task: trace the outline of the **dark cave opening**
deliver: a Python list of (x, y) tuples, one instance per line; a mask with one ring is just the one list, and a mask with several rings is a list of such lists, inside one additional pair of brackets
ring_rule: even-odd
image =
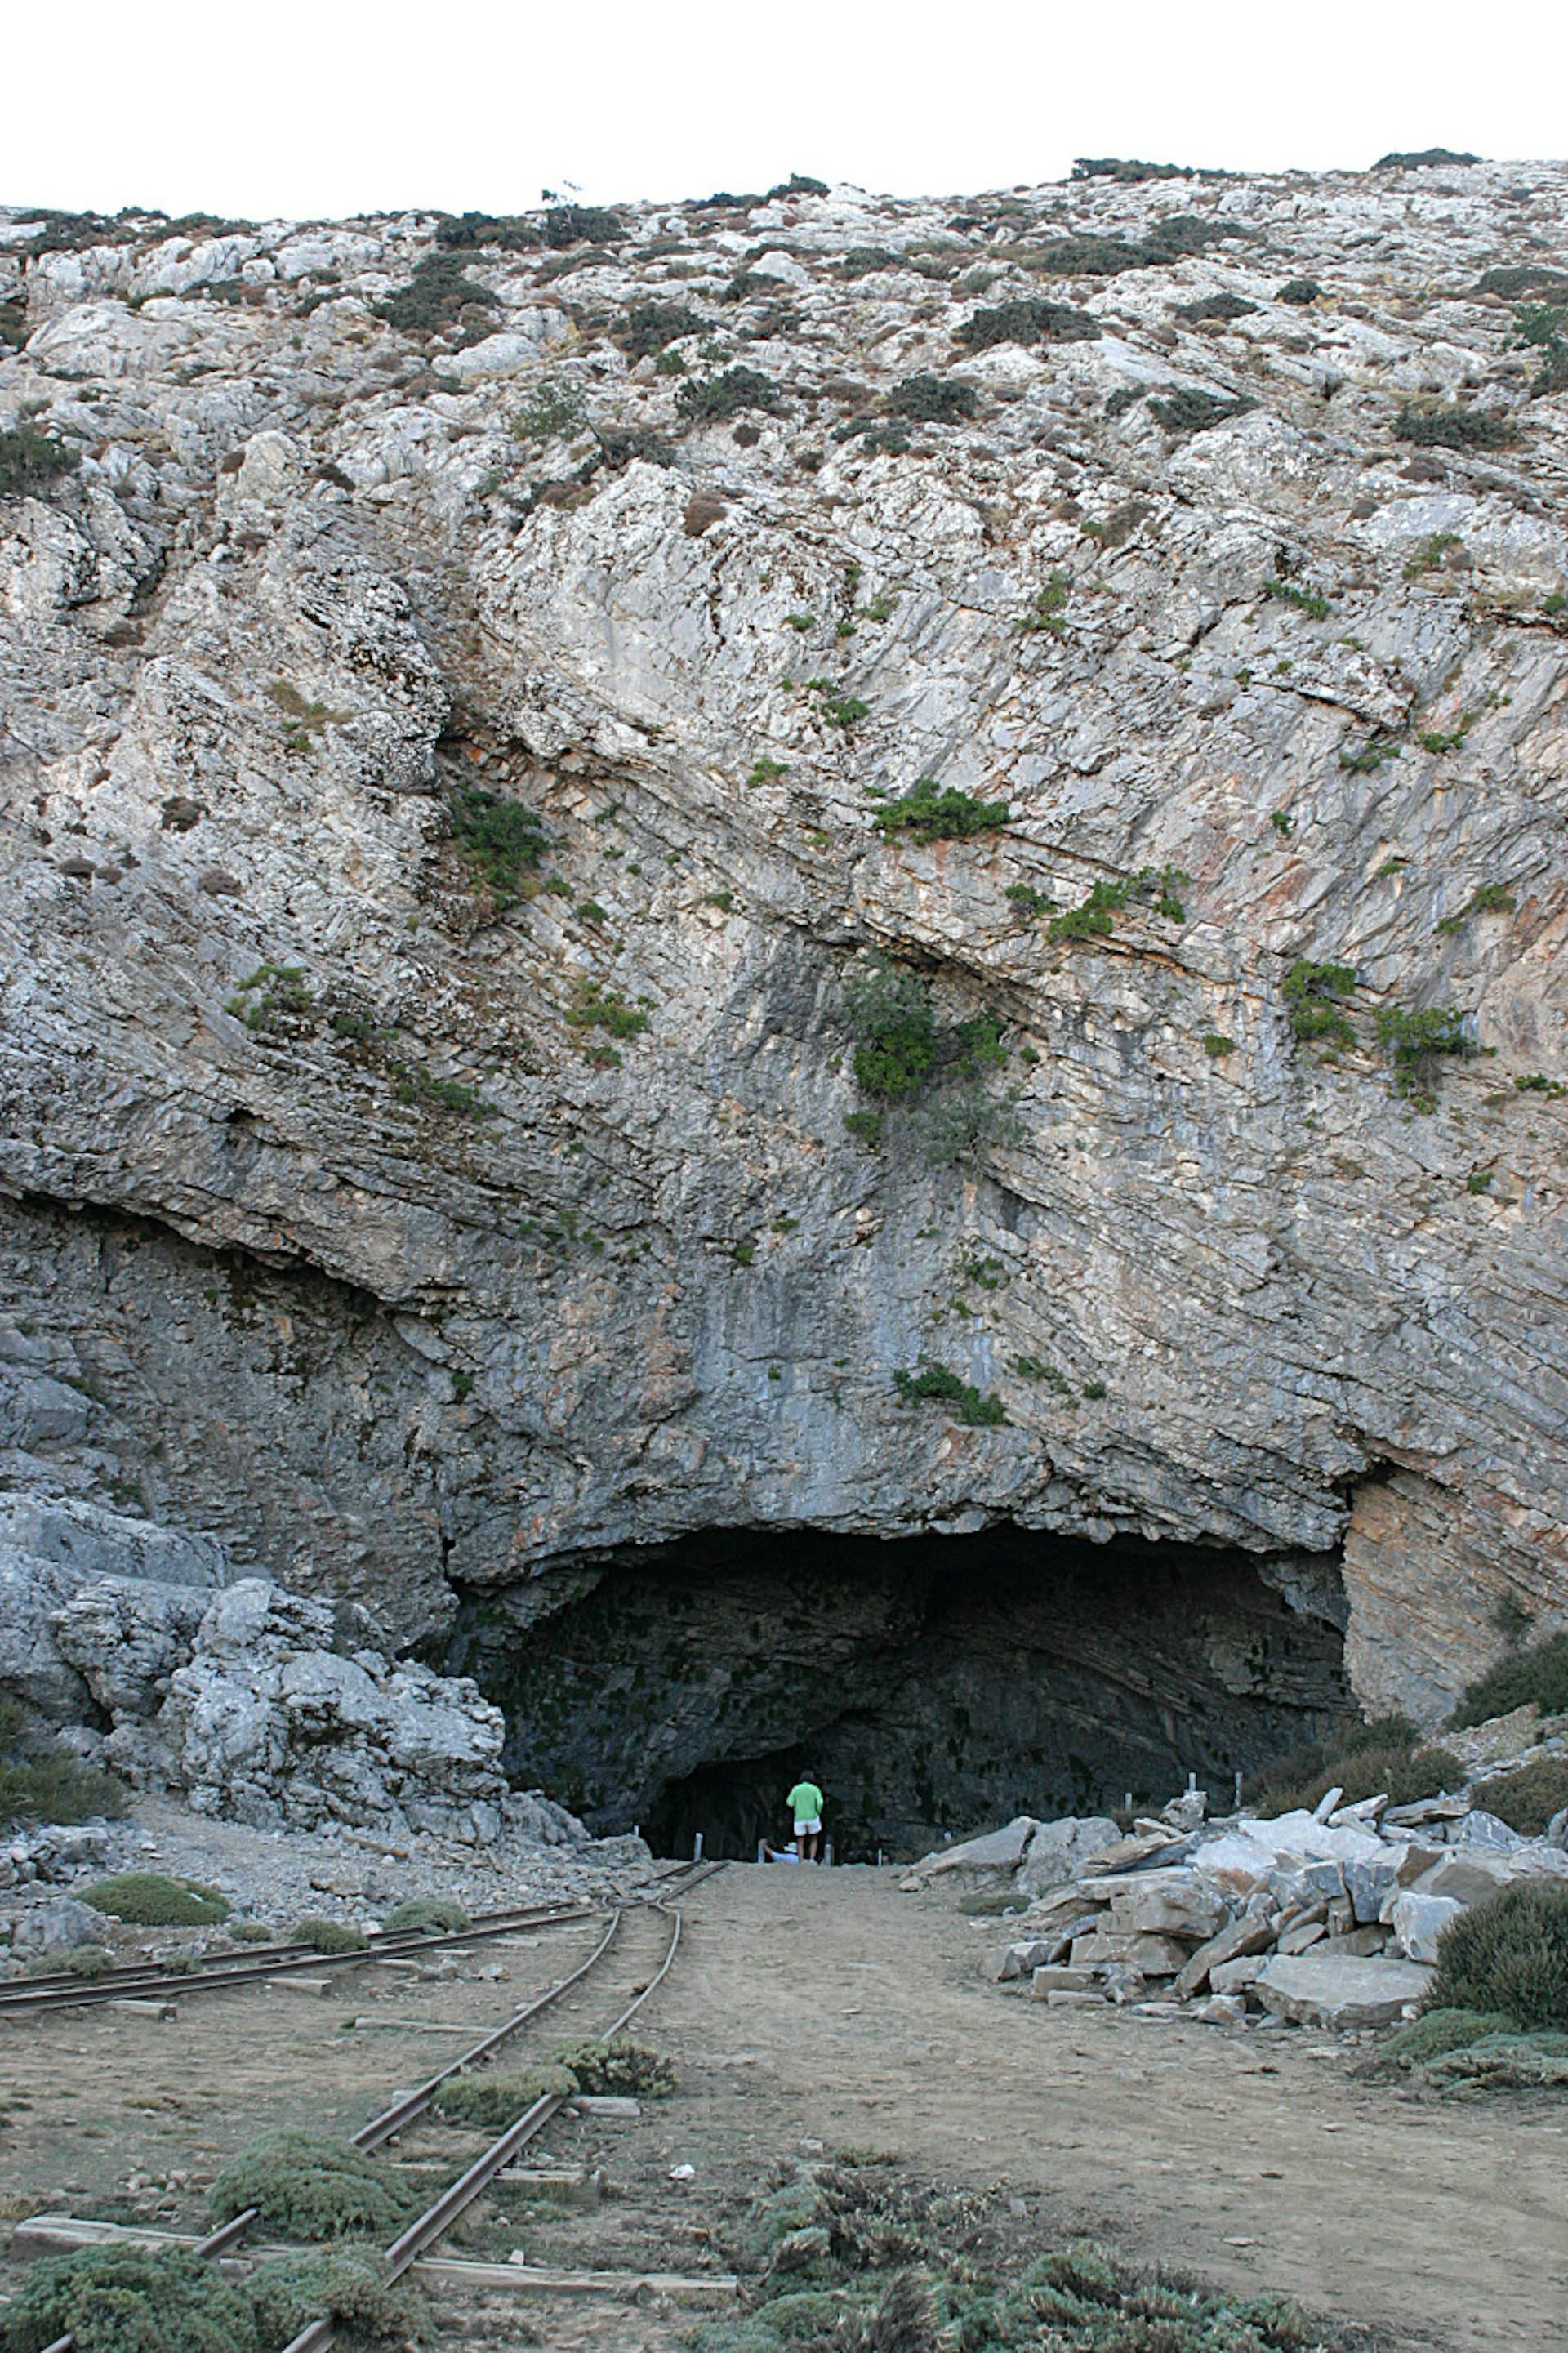
[(1003, 1525), (973, 1535), (888, 1540), (806, 1531), (719, 1530), (572, 1567), (552, 1610), (549, 1569), (526, 1585), (463, 1594), (447, 1664), (475, 1678), (508, 1716), (506, 1766), (516, 1785), (545, 1788), (604, 1834), (639, 1826), (658, 1852), (689, 1854), (700, 1829), (708, 1854), (754, 1855), (758, 1839), (788, 1840), (784, 1794), (807, 1768), (827, 1793), (826, 1830), (840, 1859), (906, 1855), (1023, 1811), (1038, 1815), (1163, 1803), (1195, 1776), (1217, 1802), (1232, 1799), (1237, 1775), (1321, 1732), (1347, 1708), (1342, 1643), (1329, 1563), (1314, 1564), (1313, 1608), (1296, 1608), (1254, 1557), (1237, 1551), (1118, 1539), (1100, 1546)]

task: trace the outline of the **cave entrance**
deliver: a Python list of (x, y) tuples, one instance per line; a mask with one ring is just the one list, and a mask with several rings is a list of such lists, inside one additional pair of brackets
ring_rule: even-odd
[(562, 1580), (563, 1606), (550, 1611), (549, 1570), (524, 1587), (461, 1596), (448, 1667), (473, 1675), (507, 1715), (506, 1767), (517, 1785), (545, 1788), (605, 1834), (639, 1825), (658, 1852), (689, 1854), (699, 1829), (710, 1855), (750, 1856), (763, 1834), (782, 1844), (790, 1834), (783, 1799), (804, 1768), (823, 1784), (838, 1857), (905, 1856), (1022, 1811), (1038, 1815), (1162, 1804), (1196, 1777), (1217, 1802), (1232, 1799), (1236, 1776), (1326, 1730), (1347, 1707), (1337, 1574), (1326, 1559), (1304, 1580), (1237, 1551), (1117, 1540), (1100, 1546), (1005, 1525), (972, 1535), (894, 1540), (744, 1529), (704, 1532), (680, 1543), (624, 1551)]

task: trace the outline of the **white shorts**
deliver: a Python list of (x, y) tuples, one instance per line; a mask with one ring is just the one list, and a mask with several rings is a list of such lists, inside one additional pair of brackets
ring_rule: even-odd
[(794, 1831), (795, 1837), (799, 1838), (819, 1834), (821, 1828), (821, 1818), (817, 1817), (806, 1821), (795, 1821)]

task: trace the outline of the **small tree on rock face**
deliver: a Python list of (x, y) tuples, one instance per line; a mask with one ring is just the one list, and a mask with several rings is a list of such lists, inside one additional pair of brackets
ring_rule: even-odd
[(854, 1072), (864, 1093), (883, 1101), (896, 1101), (917, 1093), (931, 1071), (936, 1057), (937, 1031), (929, 989), (915, 976), (881, 955), (850, 974), (845, 985), (846, 1010), (856, 1042)]

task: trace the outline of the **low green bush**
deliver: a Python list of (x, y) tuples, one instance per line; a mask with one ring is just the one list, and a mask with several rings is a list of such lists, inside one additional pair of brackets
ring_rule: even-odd
[(927, 1166), (944, 1167), (962, 1160), (976, 1161), (989, 1146), (1011, 1145), (1021, 1140), (1024, 1131), (1016, 1113), (1015, 1097), (992, 1095), (980, 1083), (972, 1083), (949, 1092), (916, 1113), (912, 1127), (916, 1141)]
[(1166, 164), (1158, 164), (1134, 159), (1110, 158), (1077, 158), (1073, 164), (1069, 178), (1077, 183), (1103, 177), (1126, 185), (1171, 179), (1192, 179), (1197, 175), (1194, 168)]
[(78, 469), (80, 456), (58, 439), (26, 424), (0, 432), (0, 496), (42, 493), (62, 476)]
[(583, 424), (586, 414), (586, 399), (582, 388), (574, 384), (547, 380), (534, 386), (512, 419), (512, 432), (521, 438), (542, 443), (568, 436)]
[(448, 804), (454, 845), (477, 881), (485, 884), (503, 904), (513, 904), (521, 895), (524, 876), (537, 870), (549, 845), (539, 817), (524, 806), (479, 786), (464, 786), (452, 792)]
[(1456, 2009), (1503, 2013), (1517, 2028), (1568, 2031), (1568, 1885), (1526, 1880), (1505, 1887), (1453, 1919), (1438, 1938), (1436, 1972), (1423, 1999), (1422, 2010)]
[(1190, 303), (1176, 305), (1176, 315), (1193, 323), (1198, 323), (1213, 320), (1228, 322), (1258, 312), (1259, 306), (1232, 292), (1221, 291), (1197, 298)]
[(226, 2280), (219, 2267), (185, 2250), (117, 2245), (93, 2248), (28, 2268), (0, 2314), (0, 2353), (39, 2353), (67, 2334), (73, 2337), (77, 2353), (264, 2353), (247, 2295)]
[(295, 1923), (289, 1931), (288, 1941), (326, 1956), (341, 1955), (369, 1949), (370, 1940), (363, 1931), (351, 1924), (308, 1915)]
[(1055, 942), (1110, 935), (1114, 930), (1114, 916), (1132, 900), (1152, 902), (1156, 912), (1167, 920), (1178, 923), (1185, 922), (1184, 905), (1177, 894), (1191, 880), (1184, 871), (1169, 866), (1161, 869), (1142, 868), (1132, 875), (1097, 881), (1081, 904), (1052, 918), (1047, 927), (1047, 936)]
[(231, 1941), (243, 1945), (261, 1944), (274, 1942), (274, 1931), (270, 1924), (256, 1919), (245, 1919), (234, 1923), (229, 1926), (228, 1935)]
[(633, 361), (660, 353), (675, 341), (704, 331), (708, 323), (685, 305), (649, 301), (634, 304), (611, 331), (611, 338)]
[(647, 1030), (650, 1018), (646, 1011), (628, 1003), (623, 993), (593, 980), (580, 982), (574, 1000), (564, 1015), (569, 1027), (582, 1030), (597, 1028), (616, 1038), (630, 1038)]
[(506, 250), (537, 250), (543, 242), (537, 224), (517, 216), (499, 216), (470, 210), (459, 216), (443, 216), (437, 224), (435, 240), (438, 247), (450, 249), (497, 248)]
[(1280, 1758), (1244, 1786), (1244, 1799), (1272, 1814), (1315, 1809), (1332, 1788), (1342, 1789), (1342, 1803), (1352, 1803), (1382, 1793), (1394, 1805), (1408, 1804), (1463, 1787), (1468, 1775), (1459, 1758), (1440, 1746), (1421, 1746), (1399, 1740), (1358, 1747), (1348, 1754), (1333, 1757), (1316, 1769), (1301, 1769), (1301, 1758), (1320, 1751), (1303, 1751)]
[(86, 1944), (75, 1947), (66, 1957), (65, 1968), (71, 1975), (89, 1980), (103, 1976), (112, 1970), (116, 1965), (113, 1951), (103, 1946)]
[(1394, 428), (1394, 438), (1419, 446), (1486, 449), (1504, 448), (1516, 437), (1508, 420), (1492, 413), (1453, 406), (1442, 406), (1406, 402), (1401, 406)]
[(1543, 1715), (1568, 1714), (1568, 1632), (1558, 1632), (1523, 1650), (1510, 1652), (1466, 1689), (1450, 1720), (1449, 1728), (1458, 1730), (1484, 1723), (1531, 1703), (1540, 1707)]
[(423, 336), (459, 325), (469, 313), (482, 314), (500, 308), (500, 298), (489, 289), (466, 278), (466, 261), (458, 254), (437, 254), (419, 261), (410, 280), (371, 306), (375, 315), (399, 331)]
[(254, 2206), (264, 2226), (308, 2241), (392, 2236), (415, 2209), (418, 2194), (390, 2165), (364, 2152), (345, 2137), (290, 2128), (266, 2135), (226, 2166), (214, 2182), (208, 2201), (213, 2222), (219, 2224)]
[(922, 372), (901, 381), (888, 397), (888, 407), (893, 414), (921, 422), (952, 422), (975, 417), (979, 399), (973, 386), (956, 379)]
[(1157, 266), (1171, 259), (1170, 254), (1150, 244), (1133, 245), (1117, 237), (1091, 233), (1054, 240), (1040, 248), (1032, 258), (1031, 266), (1051, 275), (1110, 277), (1137, 269)]
[(1311, 278), (1300, 277), (1291, 280), (1280, 288), (1275, 299), (1279, 302), (1296, 307), (1304, 307), (1324, 297), (1324, 290)]
[(515, 2074), (484, 2072), (458, 2075), (440, 2086), (433, 2101), (437, 2113), (447, 2122), (493, 2133), (503, 2131), (538, 2100), (546, 2097), (569, 2098), (582, 2088), (570, 2070), (552, 2063), (544, 2063)]
[(130, 1872), (95, 1883), (79, 1891), (79, 1900), (105, 1915), (130, 1925), (151, 1926), (215, 1926), (227, 1919), (231, 1906), (220, 1894), (199, 1883), (146, 1872)]
[(291, 2343), (313, 2318), (329, 2318), (360, 2353), (402, 2353), (409, 2345), (430, 2345), (435, 2338), (426, 2309), (406, 2284), (384, 2285), (376, 2252), (338, 2248), (275, 2257), (262, 2263), (246, 2284), (245, 2291), (266, 2353)]
[(1483, 160), (1477, 154), (1435, 147), (1423, 151), (1394, 151), (1383, 156), (1371, 167), (1373, 171), (1401, 170), (1473, 165)]
[(934, 778), (921, 778), (908, 793), (877, 809), (874, 823), (886, 836), (906, 831), (920, 842), (967, 839), (983, 832), (998, 830), (1008, 823), (1011, 810), (1006, 801), (980, 802), (955, 786), (940, 787)]
[(83, 1762), (50, 1734), (29, 1734), (24, 1712), (15, 1701), (0, 1698), (0, 1831), (25, 1823), (73, 1825), (93, 1818), (121, 1819), (131, 1810), (132, 1793), (114, 1774)]
[(1429, 1109), (1431, 1095), (1425, 1075), (1435, 1057), (1469, 1057), (1476, 1050), (1463, 1029), (1463, 1016), (1455, 1008), (1436, 1007), (1414, 1009), (1385, 1006), (1377, 1014), (1377, 1035), (1393, 1062), (1394, 1092)]
[(1150, 398), (1149, 409), (1170, 433), (1184, 435), (1205, 430), (1249, 412), (1258, 403), (1247, 396), (1224, 396), (1183, 387), (1164, 398)]
[(1263, 593), (1266, 597), (1289, 604), (1304, 612), (1314, 620), (1325, 619), (1332, 609), (1330, 600), (1321, 593), (1294, 583), (1275, 578), (1265, 580)]
[(841, 275), (847, 280), (855, 280), (868, 275), (900, 267), (900, 257), (890, 249), (878, 247), (856, 247), (847, 249), (839, 259), (838, 268)]
[(398, 1904), (385, 1918), (384, 1927), (389, 1933), (417, 1931), (432, 1934), (461, 1933), (469, 1926), (468, 1915), (460, 1905), (445, 1899), (418, 1896)]
[(1483, 2035), (1511, 2032), (1514, 2024), (1510, 2017), (1500, 2011), (1479, 2013), (1470, 2009), (1430, 2008), (1392, 2034), (1379, 2048), (1378, 2062), (1407, 2060), (1417, 2065), (1473, 2042)]
[(959, 341), (974, 352), (1010, 343), (1022, 345), (1059, 344), (1100, 339), (1103, 331), (1092, 315), (1041, 299), (1026, 298), (993, 307), (978, 309), (957, 331)]
[(1349, 1046), (1354, 1045), (1354, 1030), (1342, 1008), (1342, 1001), (1356, 985), (1354, 968), (1332, 963), (1297, 958), (1286, 972), (1281, 986), (1292, 1034), (1304, 1041)]
[(626, 2036), (616, 2036), (607, 2042), (594, 2039), (564, 2044), (554, 2053), (554, 2063), (573, 2073), (578, 2091), (586, 2095), (661, 2099), (671, 2095), (678, 2084), (673, 2064), (659, 2052)]
[(738, 364), (713, 377), (691, 380), (681, 385), (676, 397), (679, 415), (695, 423), (720, 422), (745, 410), (774, 411), (779, 404), (779, 386), (762, 371)]
[(1508, 1773), (1489, 1777), (1476, 1793), (1478, 1803), (1523, 1837), (1543, 1837), (1554, 1817), (1568, 1807), (1568, 1756), (1545, 1756)]
[(935, 1400), (953, 1407), (952, 1419), (968, 1426), (1005, 1426), (1007, 1418), (1003, 1401), (994, 1395), (985, 1395), (942, 1363), (924, 1358), (916, 1372), (898, 1368), (893, 1375), (894, 1387), (904, 1404)]
[(1534, 290), (1549, 293), (1568, 292), (1568, 275), (1548, 262), (1496, 267), (1483, 273), (1478, 284), (1477, 291), (1515, 298)]
[(560, 250), (582, 243), (606, 245), (623, 239), (626, 234), (624, 223), (616, 214), (603, 208), (567, 204), (552, 206), (542, 218), (542, 232), (545, 245)]

